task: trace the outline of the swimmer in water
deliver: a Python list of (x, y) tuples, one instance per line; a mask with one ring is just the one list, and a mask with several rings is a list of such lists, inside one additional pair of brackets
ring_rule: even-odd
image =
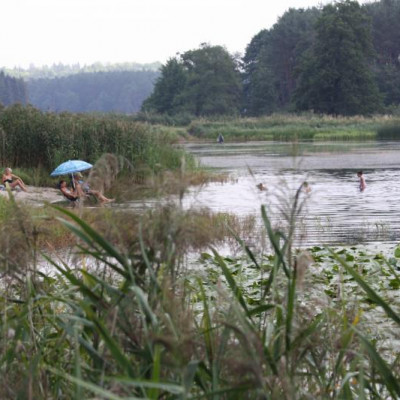
[(363, 175), (363, 171), (359, 171), (357, 172), (357, 176), (359, 179), (359, 188), (360, 192), (363, 192), (366, 188), (366, 184), (365, 179)]
[(309, 194), (311, 192), (311, 188), (308, 182), (304, 182), (303, 185), (303, 192), (307, 194)]

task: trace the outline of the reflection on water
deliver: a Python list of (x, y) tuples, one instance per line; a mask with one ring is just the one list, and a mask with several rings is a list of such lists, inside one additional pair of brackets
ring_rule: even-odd
[[(400, 232), (400, 143), (389, 142), (337, 143), (332, 144), (320, 143), (302, 143), (294, 144), (261, 142), (226, 145), (204, 144), (187, 146), (187, 150), (195, 154), (203, 165), (223, 169), (231, 174), (235, 179), (226, 184), (213, 183), (200, 190), (192, 188), (184, 201), (184, 207), (197, 206), (208, 207), (215, 211), (232, 212), (242, 215), (260, 214), (260, 205), (265, 203), (274, 222), (279, 223), (282, 219), (282, 193), (285, 197), (292, 196), (303, 181), (308, 181), (312, 189), (306, 206), (299, 222), (299, 239), (303, 244), (379, 242), (392, 242), (398, 239)], [(368, 187), (363, 194), (359, 192), (356, 171), (363, 169)], [(261, 182), (267, 187), (267, 191), (259, 191), (255, 185)]]

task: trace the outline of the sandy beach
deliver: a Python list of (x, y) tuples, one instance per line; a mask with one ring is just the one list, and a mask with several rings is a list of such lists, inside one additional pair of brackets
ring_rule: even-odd
[[(25, 192), (18, 190), (13, 190), (12, 193), (17, 202), (24, 202), (30, 205), (35, 206), (42, 206), (46, 203), (53, 203), (65, 200), (59, 190), (53, 188), (47, 187), (43, 187), (27, 186), (29, 192)], [(9, 194), (6, 190), (0, 191), (0, 196), (8, 198)]]

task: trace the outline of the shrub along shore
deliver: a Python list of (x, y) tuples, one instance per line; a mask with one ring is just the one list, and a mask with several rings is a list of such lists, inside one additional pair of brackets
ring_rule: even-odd
[(164, 132), (177, 135), (185, 134), (188, 139), (201, 140), (210, 140), (215, 141), (220, 133), (229, 141), (256, 141), (260, 140), (291, 141), (311, 140), (320, 141), (340, 141), (377, 140), (384, 139), (395, 140), (400, 139), (400, 116), (380, 115), (368, 117), (360, 116), (348, 117), (320, 115), (310, 113), (301, 115), (291, 114), (277, 114), (256, 118), (236, 117), (190, 118), (190, 116), (178, 116), (174, 117), (144, 114), (136, 115), (135, 119), (149, 122)]

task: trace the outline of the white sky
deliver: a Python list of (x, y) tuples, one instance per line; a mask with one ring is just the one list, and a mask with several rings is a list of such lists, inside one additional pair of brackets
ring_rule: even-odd
[(1, 21), (0, 26), (0, 66), (12, 67), (17, 66), (26, 67), (32, 63), (36, 65), (51, 64), (61, 62), (67, 64), (75, 63), (88, 64), (96, 62), (145, 62), (164, 61), (178, 52), (182, 52), (198, 47), (203, 41), (216, 45), (225, 45), (230, 52), (244, 52), (246, 46), (254, 35), (264, 28), (270, 28), (288, 8), (305, 8), (330, 2), (326, 0), (122, 0), (0, 0)]

